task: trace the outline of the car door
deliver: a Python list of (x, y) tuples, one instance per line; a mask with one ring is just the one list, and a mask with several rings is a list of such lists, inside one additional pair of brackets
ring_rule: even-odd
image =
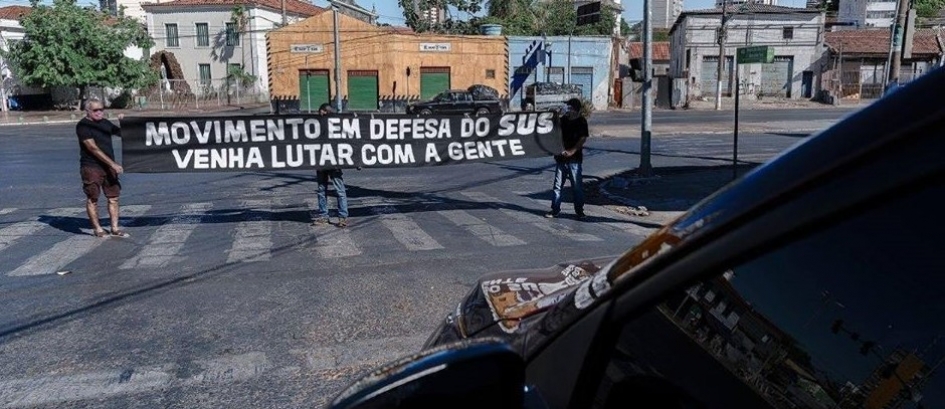
[[(754, 207), (729, 211), (738, 215), (680, 243), (614, 284), (613, 297), (591, 309), (560, 332), (543, 322), (551, 338), (529, 356), (528, 381), (535, 397), (551, 408), (929, 408), (945, 406), (945, 338), (945, 258), (937, 256), (941, 222), (936, 212), (945, 193), (945, 167), (938, 156), (945, 148), (940, 134), (945, 125), (941, 108), (929, 108), (918, 118), (909, 118), (904, 107), (895, 109), (911, 122), (897, 125), (878, 124), (876, 112), (865, 112), (835, 130), (840, 137), (815, 140), (800, 156), (746, 177), (744, 188), (771, 192)], [(728, 206), (739, 208), (734, 189), (723, 193), (683, 216), (700, 220), (687, 226), (708, 224)], [(809, 172), (795, 165), (824, 152), (831, 153)], [(792, 189), (776, 190), (779, 179), (794, 181)], [(847, 157), (842, 146), (829, 146), (839, 140), (846, 145)], [(860, 146), (846, 143), (860, 139)], [(672, 227), (659, 234), (672, 234)]]

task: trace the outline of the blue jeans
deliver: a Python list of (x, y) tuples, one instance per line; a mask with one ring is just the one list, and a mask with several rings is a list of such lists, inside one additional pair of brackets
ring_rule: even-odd
[(562, 189), (566, 177), (570, 182), (573, 190), (574, 208), (576, 214), (583, 214), (584, 201), (584, 197), (582, 177), (582, 163), (578, 162), (557, 162), (556, 166), (553, 186), (552, 213), (556, 214), (560, 212), (562, 199)]
[(314, 217), (319, 218), (325, 218), (329, 217), (327, 202), (327, 191), (329, 179), (334, 186), (337, 195), (338, 213), (340, 218), (348, 218), (348, 210), (346, 192), (341, 169), (333, 169), (331, 170), (316, 171), (317, 187), (318, 214)]

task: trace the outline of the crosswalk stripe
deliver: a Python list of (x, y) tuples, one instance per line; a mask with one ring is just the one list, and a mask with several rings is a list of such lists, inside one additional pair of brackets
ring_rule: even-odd
[[(602, 239), (591, 234), (574, 232), (569, 228), (561, 224), (534, 214), (507, 209), (500, 209), (501, 212), (514, 219), (520, 222), (527, 223), (539, 229), (557, 236), (577, 241), (602, 241)], [(480, 202), (495, 203), (500, 201), (498, 199), (480, 192), (460, 192), (464, 195), (475, 201)]]
[[(363, 252), (356, 244), (351, 236), (350, 229), (343, 229), (329, 225), (313, 226), (318, 239), (315, 244), (315, 250), (321, 258), (335, 258), (350, 257), (359, 255)], [(306, 202), (308, 206), (309, 210), (317, 209), (317, 199), (307, 199)]]
[[(0, 251), (1, 251), (13, 244), (20, 238), (34, 234), (44, 228), (49, 227), (48, 223), (39, 222), (40, 217), (35, 217), (30, 220), (22, 222), (15, 223), (7, 227), (0, 229)], [(47, 212), (47, 215), (53, 217), (67, 217), (74, 216), (84, 210), (84, 208), (57, 208)]]
[[(444, 249), (433, 237), (428, 234), (415, 222), (407, 216), (402, 214), (398, 213), (396, 209), (388, 205), (372, 206), (372, 212), (378, 216), (381, 222), (387, 229), (391, 231), (395, 239), (405, 246), (409, 250), (414, 251)], [(370, 203), (366, 199), (363, 203)]]
[(200, 219), (200, 214), (212, 208), (212, 203), (192, 203), (183, 205), (177, 215), (151, 235), (148, 242), (140, 252), (123, 263), (119, 268), (124, 269), (143, 267), (163, 267), (173, 262), (189, 237), (198, 226)]
[(506, 246), (523, 245), (527, 243), (513, 236), (506, 233), (500, 229), (489, 224), (463, 210), (446, 210), (436, 212), (458, 226), (468, 231), (476, 237), (485, 241), (494, 246)]
[(3, 208), (5, 209), (0, 209), (0, 215), (4, 215), (7, 214), (12, 213), (18, 210), (17, 208)]
[[(28, 276), (52, 274), (101, 245), (106, 240), (90, 235), (76, 235), (56, 244), (50, 249), (33, 257), (13, 271), (7, 275), (11, 276)], [(122, 207), (121, 212), (122, 217), (136, 217), (142, 215), (150, 209), (151, 205), (128, 205)]]
[(272, 239), (271, 234), (271, 221), (266, 219), (271, 218), (272, 204), (271, 200), (245, 200), (240, 203), (242, 208), (248, 211), (254, 211), (266, 214), (267, 216), (256, 215), (251, 217), (246, 221), (242, 222), (237, 225), (232, 247), (228, 251), (227, 263), (242, 262), (267, 261), (271, 258)]

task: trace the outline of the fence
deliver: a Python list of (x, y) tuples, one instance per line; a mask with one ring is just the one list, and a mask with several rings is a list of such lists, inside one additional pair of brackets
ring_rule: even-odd
[(223, 79), (207, 81), (174, 79), (176, 80), (162, 80), (159, 84), (147, 89), (140, 90), (134, 97), (131, 108), (138, 109), (156, 109), (167, 110), (190, 109), (202, 109), (235, 105), (258, 104), (268, 102), (268, 94), (260, 83), (241, 84), (237, 81)]

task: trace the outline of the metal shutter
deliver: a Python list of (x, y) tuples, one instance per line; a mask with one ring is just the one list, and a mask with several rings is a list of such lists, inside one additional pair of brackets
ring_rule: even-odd
[(347, 110), (373, 111), (378, 109), (378, 71), (350, 70), (347, 74), (348, 103)]
[[(702, 86), (702, 97), (715, 97), (717, 84), (718, 56), (703, 56), (700, 81)], [(732, 96), (732, 81), (733, 57), (726, 56), (726, 66), (724, 67), (723, 76), (722, 91), (723, 95)]]
[(306, 112), (316, 112), (321, 104), (326, 103), (331, 103), (330, 99), (328, 70), (314, 70), (306, 71), (304, 70), (300, 72), (300, 101), (299, 110)]
[(791, 94), (793, 71), (793, 56), (775, 56), (774, 61), (768, 64), (762, 64), (761, 87), (762, 95), (790, 98)]
[(450, 67), (420, 67), (421, 82), (420, 86), (421, 100), (428, 100), (442, 92), (450, 89)]
[(571, 74), (570, 83), (579, 85), (582, 90), (583, 98), (592, 102), (593, 94), (593, 67), (572, 67)]

